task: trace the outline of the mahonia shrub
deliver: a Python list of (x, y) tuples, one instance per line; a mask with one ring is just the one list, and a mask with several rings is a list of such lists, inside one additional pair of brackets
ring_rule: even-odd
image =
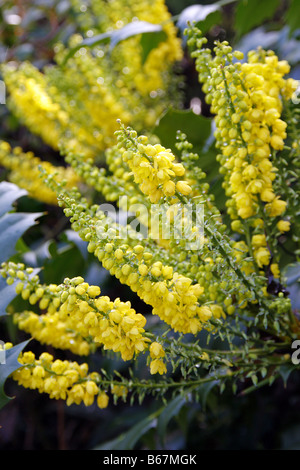
[[(155, 87), (161, 87), (166, 64), (181, 57), (172, 24), (168, 23), (168, 40), (152, 52), (142, 69), (139, 55), (132, 52), (137, 46), (135, 37), (116, 48), (109, 60), (114, 60), (118, 79), (114, 97), (108, 83), (102, 86), (97, 79), (103, 72), (110, 73), (105, 53), (98, 54), (101, 61), (80, 49), (62, 68), (59, 64), (41, 74), (27, 64), (17, 69), (7, 68), (6, 77), (11, 93), (11, 104), (35, 132), (45, 133), (60, 150), (67, 166), (53, 167), (19, 148), (13, 149), (4, 141), (1, 146), (1, 161), (10, 171), (12, 181), (26, 187), (35, 198), (57, 204), (69, 220), (72, 228), (87, 245), (87, 250), (119, 282), (129, 287), (145, 306), (145, 311), (138, 312), (127, 299), (113, 299), (101, 294), (101, 286), (89, 284), (83, 277), (66, 278), (62, 283), (48, 285), (24, 263), (10, 260), (2, 264), (1, 274), (28, 306), (20, 312), (10, 308), (9, 313), (18, 327), (40, 343), (81, 356), (82, 361), (61, 360), (46, 351), (37, 357), (30, 350), (20, 353), (19, 366), (11, 375), (19, 384), (73, 404), (108, 406), (110, 397), (141, 401), (145, 395), (191, 394), (196, 400), (203, 384), (217, 384), (222, 391), (227, 384), (245, 392), (273, 382), (284, 367), (297, 368), (291, 361), (291, 343), (299, 337), (299, 320), (286, 287), (282, 271), (285, 243), (299, 257), (299, 147), (298, 110), (291, 100), (298, 84), (288, 77), (289, 65), (270, 51), (251, 51), (246, 59), (226, 42), (216, 42), (213, 50), (204, 47), (207, 40), (195, 26), (187, 29), (187, 43), (213, 117), (215, 146), (226, 199), (226, 213), (219, 209), (201, 166), (201, 154), (195, 153), (185, 134), (178, 132), (176, 151), (164, 147), (157, 136), (146, 130), (147, 121), (156, 110), (155, 106), (148, 112), (146, 94)], [(133, 17), (144, 19), (144, 4), (150, 6), (145, 19), (162, 21), (167, 15), (163, 2), (120, 2), (95, 2), (104, 14), (82, 15), (83, 28), (104, 31), (113, 25), (122, 26)], [(90, 370), (84, 358), (99, 351), (113, 353), (128, 363), (129, 375)], [(136, 98), (147, 118), (141, 126), (140, 113), (135, 127), (135, 116), (129, 112)], [(105, 166), (98, 164), (91, 149), (104, 149)], [(141, 377), (132, 367), (139, 360), (146, 366)], [(61, 92), (75, 82), (78, 87), (71, 96)], [(37, 98), (29, 113), (24, 111), (26, 103), (32, 99), (33, 92)], [(120, 223), (119, 213), (131, 214), (133, 220)], [(110, 213), (107, 204), (99, 204), (99, 194), (117, 211)], [(119, 6), (124, 6), (124, 20), (120, 23), (117, 15)], [(97, 88), (90, 96), (83, 82)], [(100, 121), (97, 137), (94, 132), (94, 117)], [(61, 61), (66, 51), (59, 45), (58, 57)], [(66, 127), (70, 132), (70, 140), (64, 135)], [(131, 70), (124, 72), (124, 62)], [(213, 348), (217, 339), (221, 347)]]

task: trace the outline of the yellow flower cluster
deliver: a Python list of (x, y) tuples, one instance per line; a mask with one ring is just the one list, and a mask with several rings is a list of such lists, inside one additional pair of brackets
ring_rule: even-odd
[[(15, 63), (4, 64), (1, 69), (9, 93), (7, 104), (14, 114), (35, 134), (39, 135), (45, 142), (57, 151), (62, 143), (67, 148), (76, 152), (84, 152), (85, 156), (98, 157), (100, 152), (112, 144), (118, 118), (124, 122), (133, 124), (141, 129), (154, 125), (157, 118), (169, 104), (178, 101), (170, 91), (175, 76), (170, 72), (174, 62), (182, 57), (181, 45), (173, 23), (168, 21), (164, 27), (166, 39), (150, 52), (144, 64), (142, 59), (143, 49), (140, 43), (140, 35), (119, 43), (111, 52), (108, 45), (95, 46), (92, 51), (82, 46), (64, 67), (62, 61), (71, 48), (79, 46), (83, 36), (76, 34), (70, 38), (69, 49), (60, 44), (55, 46), (55, 58), (56, 64), (46, 67), (41, 71), (27, 61), (19, 66)], [(143, 8), (134, 1), (126, 2), (120, 1), (116, 2), (94, 1), (93, 6), (98, 11), (101, 22), (98, 27), (84, 32), (95, 34), (119, 29), (130, 22), (139, 20), (160, 24), (171, 17), (163, 1), (157, 0), (155, 2), (143, 1)]]
[(100, 408), (105, 408), (108, 404), (108, 397), (105, 392), (101, 391), (98, 384), (101, 382), (100, 374), (93, 372), (89, 374), (87, 363), (79, 364), (74, 361), (72, 362), (65, 360), (54, 359), (52, 355), (48, 353), (42, 353), (37, 360), (33, 352), (28, 351), (21, 354), (18, 359), (23, 366), (12, 373), (12, 377), (19, 384), (26, 388), (35, 389), (42, 393), (47, 393), (51, 399), (61, 399), (65, 400), (67, 405), (78, 404), (84, 403), (86, 407), (91, 405), (96, 401)]
[[(233, 220), (232, 229), (242, 233), (243, 227), (239, 219), (250, 219), (249, 223), (258, 231), (259, 222), (256, 218), (273, 218), (281, 216), (285, 212), (287, 203), (275, 192), (273, 184), (276, 177), (276, 151), (283, 149), (287, 124), (281, 119), (282, 105), (282, 97), (289, 100), (297, 85), (296, 80), (283, 78), (291, 69), (286, 61), (279, 61), (276, 55), (271, 51), (266, 52), (262, 50), (249, 52), (247, 62), (238, 62), (244, 55), (238, 51), (232, 52), (232, 48), (225, 41), (216, 45), (214, 59), (208, 49), (196, 50), (193, 54), (196, 58), (199, 80), (202, 81), (207, 101), (211, 106), (211, 111), (215, 114), (216, 132), (215, 130), (216, 146), (222, 151), (218, 158), (224, 178), (223, 185), (226, 191), (228, 212)], [(259, 267), (269, 264), (270, 254), (265, 239), (259, 247), (256, 240), (253, 247), (255, 258)], [(197, 40), (200, 47), (206, 42), (204, 37)], [(280, 225), (288, 229), (288, 221), (281, 221)]]
[(64, 284), (45, 286), (40, 284), (37, 275), (32, 278), (23, 265), (16, 265), (12, 262), (2, 266), (1, 274), (6, 278), (8, 284), (18, 281), (16, 285), (16, 293), (21, 295), (24, 300), (28, 300), (31, 305), (38, 304), (41, 309), (47, 311), (40, 316), (32, 312), (25, 311), (19, 314), (15, 314), (15, 320), (19, 327), (29, 333), (42, 343), (51, 344), (55, 347), (63, 349), (69, 349), (75, 353), (83, 355), (88, 354), (93, 347), (101, 345), (106, 349), (119, 353), (124, 361), (130, 360), (137, 354), (147, 350), (150, 340), (144, 336), (145, 330), (146, 318), (134, 310), (129, 302), (122, 302), (119, 298), (112, 301), (106, 296), (100, 296), (101, 291), (98, 286), (91, 286), (80, 277), (65, 280)]
[(14, 313), (13, 318), (14, 323), (23, 331), (28, 333), (42, 344), (49, 344), (56, 348), (64, 350), (69, 350), (74, 354), (87, 356), (93, 349), (93, 343), (82, 337), (74, 319), (70, 316), (66, 322), (62, 320), (60, 312), (42, 314), (38, 314), (34, 312), (26, 310), (20, 313)]
[[(220, 318), (220, 313), (209, 306), (200, 304), (199, 297), (203, 292), (203, 288), (191, 278), (178, 272), (166, 262), (156, 260), (153, 252), (135, 239), (124, 239), (122, 231), (117, 226), (113, 227), (110, 219), (100, 210), (96, 210), (96, 214), (91, 215), (87, 204), (83, 201), (77, 202), (66, 193), (60, 191), (59, 204), (66, 207), (65, 213), (73, 223), (73, 227), (84, 241), (88, 241), (88, 251), (94, 254), (107, 270), (124, 284), (130, 286), (131, 290), (137, 293), (142, 300), (153, 307), (153, 313), (158, 316), (175, 330), (184, 333), (191, 332), (195, 334), (203, 328), (211, 329), (212, 325), (208, 321), (216, 314)], [(163, 248), (157, 248), (160, 257), (167, 259), (168, 255)], [(178, 259), (174, 257), (174, 266), (178, 263)]]
[[(108, 349), (121, 354), (121, 356), (124, 361), (132, 359), (134, 356), (147, 349), (149, 340), (144, 336), (145, 330), (146, 318), (142, 315), (135, 312), (129, 301), (123, 302), (118, 299), (112, 301), (106, 296), (102, 296), (94, 300), (93, 305), (90, 305), (86, 300), (78, 301), (73, 305), (72, 298), (61, 306), (60, 314), (66, 322), (69, 315), (71, 315), (77, 329), (83, 337), (92, 337), (95, 344), (103, 345), (104, 349)], [(80, 285), (80, 290), (85, 289), (85, 283)]]
[[(83, 12), (81, 3), (77, 0), (72, 0), (73, 8), (79, 16), (79, 21), (84, 31), (94, 34), (118, 30), (128, 24), (138, 20), (154, 24), (162, 24), (167, 38), (161, 42), (151, 51), (144, 63), (139, 36), (127, 39), (126, 42), (120, 44), (117, 50), (112, 50), (112, 57), (118, 72), (118, 82), (131, 83), (132, 90), (148, 101), (150, 93), (153, 101), (167, 92), (167, 85), (171, 78), (169, 73), (170, 65), (182, 58), (183, 54), (180, 40), (177, 36), (177, 32), (173, 22), (169, 21), (171, 17), (164, 0), (155, 0), (151, 2), (147, 0), (137, 1), (117, 0), (110, 2), (92, 0), (87, 8)], [(151, 125), (151, 121), (154, 117), (153, 110), (149, 108), (148, 125)]]
[(33, 152), (23, 152), (19, 146), (12, 149), (9, 143), (2, 141), (0, 143), (0, 164), (9, 171), (9, 180), (22, 188), (26, 189), (28, 193), (31, 197), (43, 202), (56, 205), (57, 203), (57, 196), (45, 183), (41, 177), (40, 167), (49, 174), (54, 174), (57, 181), (61, 182), (65, 181), (67, 189), (77, 185), (79, 181), (78, 177), (71, 167), (54, 166), (49, 161), (43, 161), (34, 155)]
[[(134, 139), (136, 136), (136, 132), (131, 130), (127, 130), (132, 140), (132, 146), (128, 145), (123, 149), (122, 158), (128, 165), (134, 176), (134, 180), (139, 186), (142, 192), (149, 197), (151, 204), (158, 203), (164, 197), (171, 197), (179, 193), (181, 195), (188, 195), (193, 191), (187, 182), (182, 180), (172, 181), (185, 174), (185, 170), (182, 164), (175, 161), (175, 157), (170, 150), (159, 144), (152, 145), (148, 143), (148, 138), (145, 136), (139, 136), (136, 143)], [(125, 142), (130, 142), (129, 139)]]
[(164, 356), (165, 358), (165, 353), (163, 348), (161, 344), (157, 342), (153, 342), (150, 347), (150, 355), (151, 359), (150, 368), (151, 374), (155, 374), (158, 373), (161, 375), (167, 372), (167, 369), (165, 364), (163, 361)]

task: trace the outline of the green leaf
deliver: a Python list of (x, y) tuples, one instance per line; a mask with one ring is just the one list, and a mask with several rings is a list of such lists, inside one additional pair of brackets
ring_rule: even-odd
[(160, 43), (165, 41), (167, 38), (167, 34), (163, 31), (157, 31), (159, 32), (154, 32), (146, 33), (142, 34), (140, 42), (142, 49), (142, 63), (143, 65), (146, 61), (150, 52), (154, 49), (157, 48)]
[(196, 23), (199, 28), (201, 29), (202, 33), (206, 33), (212, 26), (219, 23), (221, 19), (221, 7), (217, 3), (209, 5), (204, 5), (198, 4), (192, 5), (184, 9), (179, 16), (177, 23), (177, 27), (182, 31), (184, 31), (188, 24)]
[(167, 428), (167, 426), (171, 419), (178, 414), (180, 410), (187, 402), (187, 397), (185, 396), (179, 395), (173, 399), (164, 409), (160, 415), (157, 422), (157, 428), (159, 440), (163, 445), (165, 435)]
[(212, 380), (212, 381), (201, 384), (197, 389), (197, 393), (198, 399), (200, 402), (204, 411), (206, 408), (208, 397), (211, 391), (215, 386), (219, 384), (219, 381), (217, 380)]
[(285, 24), (289, 24), (288, 25), (290, 29), (290, 34), (293, 33), (296, 29), (300, 29), (300, 15), (299, 0), (291, 0), (289, 6), (289, 7), (285, 16)]
[(284, 364), (280, 366), (278, 370), (281, 377), (284, 383), (284, 386), (288, 385), (287, 384), (288, 379), (290, 375), (296, 368), (293, 364)]
[(144, 419), (139, 422), (130, 429), (116, 438), (101, 445), (94, 448), (94, 450), (132, 450), (143, 435), (147, 432), (152, 428), (156, 427), (157, 424), (156, 413), (155, 413), (148, 416)]
[(237, 32), (238, 36), (244, 35), (255, 27), (262, 24), (266, 20), (271, 19), (276, 11), (279, 5), (279, 0), (264, 0), (263, 2), (260, 0), (240, 0), (237, 4), (235, 14), (235, 18), (234, 25)]
[(4, 385), (7, 378), (16, 370), (23, 366), (18, 361), (19, 355), (24, 348), (30, 340), (27, 340), (3, 352), (2, 353), (0, 364), (0, 409), (8, 403), (12, 398), (7, 396), (4, 390)]
[(198, 153), (209, 137), (211, 133), (211, 120), (201, 115), (197, 115), (191, 110), (177, 110), (169, 108), (167, 112), (162, 116), (153, 131), (154, 134), (158, 136), (165, 147), (170, 148), (174, 152), (176, 152), (176, 138), (178, 130), (186, 134), (189, 141)]

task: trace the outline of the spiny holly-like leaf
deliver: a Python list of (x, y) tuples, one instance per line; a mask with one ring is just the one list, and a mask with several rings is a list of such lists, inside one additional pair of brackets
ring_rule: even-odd
[(8, 403), (12, 398), (7, 396), (4, 390), (4, 385), (6, 380), (11, 374), (23, 365), (18, 362), (18, 358), (22, 350), (23, 350), (30, 340), (18, 344), (11, 348), (1, 352), (0, 361), (0, 409)]

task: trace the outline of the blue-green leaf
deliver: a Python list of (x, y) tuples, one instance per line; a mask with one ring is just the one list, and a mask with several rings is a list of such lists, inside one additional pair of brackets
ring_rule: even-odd
[(15, 287), (14, 285), (7, 285), (6, 280), (2, 277), (0, 277), (0, 317), (6, 315), (6, 309), (7, 307), (16, 296)]
[(43, 213), (7, 213), (0, 218), (0, 263), (8, 259), (16, 252), (15, 247), (18, 240), (24, 233), (28, 228), (35, 224), (37, 218), (43, 215)]
[(14, 184), (9, 182), (3, 181), (0, 185), (0, 216), (2, 216), (7, 212), (11, 211), (13, 207), (13, 203), (19, 198), (23, 196), (27, 195), (27, 191), (23, 189), (20, 188)]

